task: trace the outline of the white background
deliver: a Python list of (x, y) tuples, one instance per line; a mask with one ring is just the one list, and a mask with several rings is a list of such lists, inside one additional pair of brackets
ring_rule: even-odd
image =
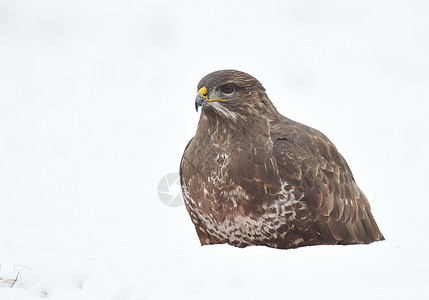
[[(428, 177), (429, 129), (429, 3), (425, 1), (212, 1), (32, 1), (0, 0), (0, 283), (0, 299), (170, 299), (296, 297), (390, 299), (425, 299), (429, 290), (429, 237), (427, 221), (429, 217)], [(258, 247), (239, 249), (226, 245), (201, 247), (184, 207), (172, 208), (164, 205), (157, 196), (157, 184), (165, 174), (178, 171), (180, 159), (187, 142), (194, 134), (199, 116), (194, 109), (196, 86), (201, 77), (212, 71), (230, 68), (246, 71), (259, 79), (279, 111), (288, 117), (321, 130), (332, 140), (349, 163), (358, 184), (372, 203), (373, 213), (387, 241), (366, 246), (318, 246), (285, 251)], [(18, 275), (19, 280), (12, 289), (8, 283)]]

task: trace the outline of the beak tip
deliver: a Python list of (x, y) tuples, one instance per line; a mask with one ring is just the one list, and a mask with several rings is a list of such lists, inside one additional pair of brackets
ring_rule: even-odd
[(198, 94), (195, 100), (195, 106), (197, 113), (199, 108), (199, 107), (203, 105), (204, 104), (206, 99), (199, 94)]

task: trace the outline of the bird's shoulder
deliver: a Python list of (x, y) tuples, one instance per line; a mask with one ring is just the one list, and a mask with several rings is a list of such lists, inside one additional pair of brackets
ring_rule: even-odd
[(311, 164), (320, 168), (329, 171), (335, 166), (342, 172), (347, 174), (350, 178), (354, 180), (351, 170), (346, 161), (328, 137), (318, 130), (306, 125), (289, 119), (282, 116), (271, 124), (270, 132), (274, 150), (277, 159), (284, 163), (294, 161), (299, 163), (299, 165)]

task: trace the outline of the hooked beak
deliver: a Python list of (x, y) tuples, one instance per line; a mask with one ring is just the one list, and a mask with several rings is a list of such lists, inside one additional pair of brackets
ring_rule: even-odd
[(202, 87), (198, 92), (195, 101), (195, 106), (197, 113), (199, 107), (207, 103), (215, 102), (223, 102), (227, 100), (228, 99), (209, 99), (208, 96), (207, 88), (206, 87)]
[(197, 96), (195, 100), (195, 107), (197, 112), (198, 112), (198, 108), (204, 104), (204, 103), (208, 102), (208, 96), (206, 87), (203, 87), (198, 91)]

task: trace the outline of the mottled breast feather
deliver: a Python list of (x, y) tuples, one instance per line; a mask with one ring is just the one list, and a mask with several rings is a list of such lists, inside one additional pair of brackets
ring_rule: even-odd
[[(183, 198), (202, 245), (225, 243), (240, 247), (259, 245), (285, 249), (311, 245), (330, 244), (350, 244), (369, 243), (384, 239), (372, 215), (368, 200), (356, 184), (351, 171), (345, 160), (327, 137), (315, 129), (291, 120), (279, 114), (267, 96), (263, 87), (256, 79), (246, 73), (231, 70), (210, 73), (200, 81), (198, 88), (207, 87), (208, 99), (225, 99), (220, 102), (210, 100), (203, 104), (202, 111), (196, 134), (186, 146), (180, 166), (180, 174)], [(225, 84), (233, 86), (233, 93), (222, 93)]]

